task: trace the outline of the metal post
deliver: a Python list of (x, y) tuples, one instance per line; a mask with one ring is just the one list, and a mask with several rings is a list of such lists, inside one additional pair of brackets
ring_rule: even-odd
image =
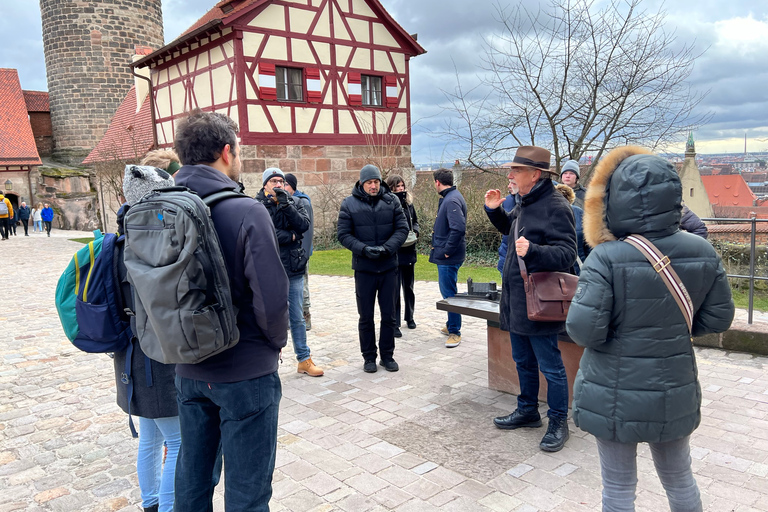
[(753, 211), (751, 214), (751, 230), (750, 253), (750, 272), (749, 291), (748, 314), (748, 324), (752, 325), (753, 319), (753, 306), (754, 290), (755, 264), (756, 242), (756, 215)]

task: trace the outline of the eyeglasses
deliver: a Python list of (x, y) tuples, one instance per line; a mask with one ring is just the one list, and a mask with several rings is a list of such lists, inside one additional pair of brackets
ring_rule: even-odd
[(518, 175), (523, 172), (526, 171), (532, 171), (539, 170), (529, 167), (511, 167), (509, 171), (509, 173), (516, 175)]
[(280, 184), (284, 184), (284, 180), (280, 178), (273, 178), (267, 181), (269, 183), (273, 185)]

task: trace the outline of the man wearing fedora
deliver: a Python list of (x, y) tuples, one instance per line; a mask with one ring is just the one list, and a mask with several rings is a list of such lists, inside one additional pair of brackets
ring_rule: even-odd
[(520, 271), (519, 258), (523, 260), (529, 274), (547, 271), (571, 271), (576, 261), (577, 248), (574, 216), (569, 203), (555, 187), (552, 180), (558, 177), (550, 168), (551, 153), (542, 147), (522, 146), (518, 148), (507, 177), (519, 190), (518, 206), (510, 212), (505, 212), (501, 206), (504, 200), (500, 190), (489, 190), (485, 196), (485, 210), (492, 224), (503, 234), (509, 235), (509, 249), (503, 270), (503, 283), (500, 307), (500, 328), (510, 333), (513, 358), (516, 364), (521, 389), (516, 410), (509, 415), (495, 418), (493, 423), (500, 429), (534, 428), (542, 425), (538, 407), (539, 383), (539, 370), (547, 380), (548, 428), (540, 443), (541, 450), (552, 452), (561, 450), (569, 436), (567, 421), (568, 405), (568, 383), (556, 335), (564, 329), (564, 322), (542, 322), (528, 320), (524, 285)]

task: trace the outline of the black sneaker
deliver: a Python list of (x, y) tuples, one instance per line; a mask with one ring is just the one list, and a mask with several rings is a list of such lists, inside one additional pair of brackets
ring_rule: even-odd
[(415, 329), (417, 326), (415, 322), (416, 321), (410, 320), (408, 321), (407, 322), (407, 327), (410, 329)]
[(569, 437), (569, 431), (567, 421), (567, 419), (560, 419), (550, 418), (547, 431), (540, 443), (540, 449), (549, 452), (556, 452), (561, 450)]
[(518, 408), (509, 415), (501, 417), (495, 417), (494, 422), (495, 426), (501, 429), (510, 430), (520, 428), (534, 428), (542, 426), (541, 418), (537, 409), (533, 409), (528, 412), (523, 412)]
[(396, 338), (400, 338), (402, 337), (402, 333), (399, 327), (395, 327), (394, 332), (394, 337)]
[(375, 373), (377, 372), (377, 368), (376, 363), (375, 361), (365, 361), (364, 366), (363, 368), (366, 373)]
[(399, 370), (399, 366), (394, 359), (384, 360), (383, 359), (380, 361), (380, 365), (390, 372), (396, 372)]

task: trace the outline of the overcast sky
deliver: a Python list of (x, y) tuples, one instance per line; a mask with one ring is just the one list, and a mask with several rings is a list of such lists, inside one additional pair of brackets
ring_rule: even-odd
[[(695, 133), (698, 153), (727, 152), (743, 152), (745, 132), (749, 151), (768, 151), (768, 0), (672, 0), (666, 6), (668, 29), (676, 31), (680, 41), (696, 41), (696, 49), (708, 51), (697, 61), (690, 83), (697, 90), (710, 92), (700, 108), (713, 113), (711, 122)], [(418, 33), (420, 44), (429, 52), (411, 61), (413, 140), (413, 160), (416, 164), (462, 157), (440, 134), (448, 114), (442, 109), (446, 102), (442, 90), (453, 90), (455, 83), (454, 62), (464, 84), (472, 84), (480, 70), (476, 67), (482, 51), (482, 37), (492, 34), (499, 29), (492, 0), (381, 0), (391, 15), (410, 33)], [(47, 90), (38, 0), (0, 0), (0, 67), (18, 69), (22, 87), (29, 90)], [(166, 43), (174, 39), (215, 4), (217, 0), (162, 0)], [(644, 5), (649, 10), (656, 10), (661, 0), (647, 0)], [(536, 6), (536, 0), (522, 0)]]

